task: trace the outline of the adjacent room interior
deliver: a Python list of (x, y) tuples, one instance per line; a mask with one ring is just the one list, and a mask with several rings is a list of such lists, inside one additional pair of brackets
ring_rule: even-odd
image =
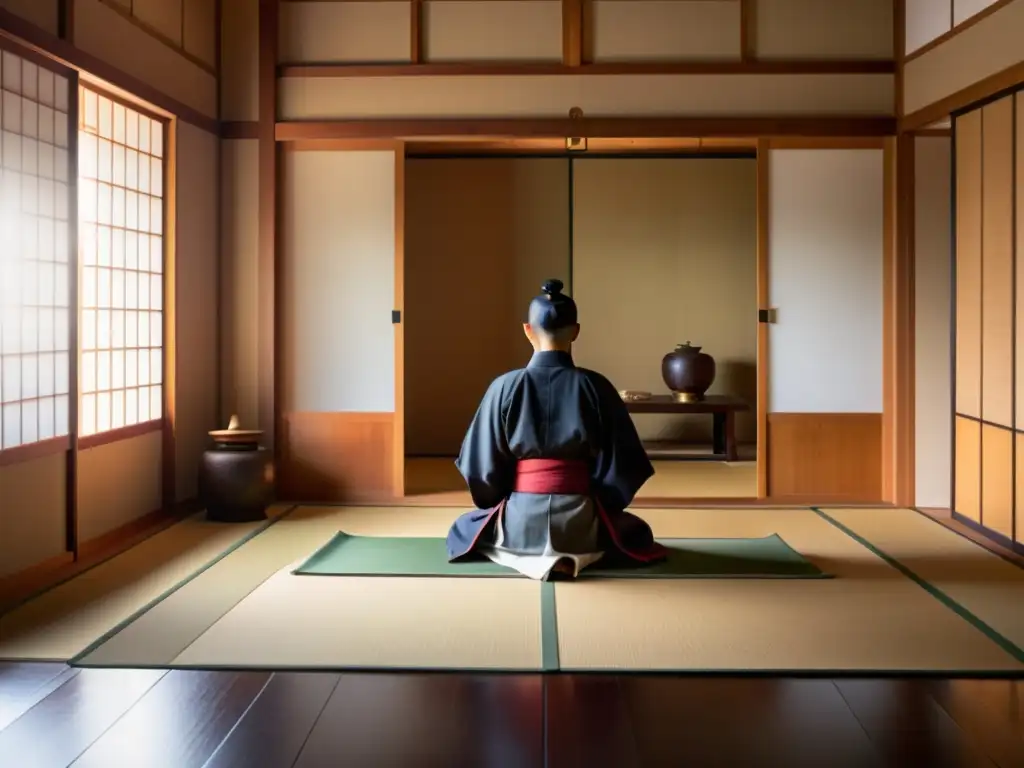
[(500, 374), (526, 365), (532, 352), (522, 330), (525, 309), (545, 278), (561, 278), (580, 309), (583, 332), (573, 351), (577, 364), (603, 373), (621, 390), (668, 394), (661, 359), (685, 341), (701, 347), (715, 360), (715, 375), (707, 394), (733, 396), (750, 409), (737, 414), (735, 434), (740, 460), (731, 462), (712, 454), (712, 415), (633, 415), (658, 473), (640, 494), (666, 498), (756, 498), (757, 316), (757, 164), (751, 150), (621, 155), (411, 156), (405, 162), (405, 408), (406, 496), (469, 501), (454, 464), (463, 436), (489, 383)]

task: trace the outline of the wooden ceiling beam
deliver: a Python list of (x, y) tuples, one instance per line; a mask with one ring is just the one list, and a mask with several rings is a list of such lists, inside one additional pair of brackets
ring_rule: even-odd
[(278, 142), (344, 139), (352, 140), (369, 139), (437, 139), (447, 137), (489, 139), (582, 137), (587, 138), (657, 138), (716, 137), (721, 139), (743, 137), (868, 137), (896, 135), (896, 120), (892, 117), (837, 116), (722, 117), (635, 118), (601, 118), (443, 119), (403, 119), (277, 122), (276, 137)]
[(897, 64), (892, 60), (755, 60), (737, 61), (701, 61), (600, 63), (571, 65), (555, 62), (515, 62), (350, 64), (326, 63), (282, 64), (278, 66), (278, 76), (284, 78), (354, 78), (422, 76), (507, 76), (628, 75), (714, 75), (723, 74), (746, 75), (789, 75), (848, 74), (852, 75), (895, 74)]

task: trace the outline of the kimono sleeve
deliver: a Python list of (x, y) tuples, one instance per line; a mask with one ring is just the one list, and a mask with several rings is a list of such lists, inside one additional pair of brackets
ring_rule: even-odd
[(515, 474), (516, 460), (509, 448), (504, 428), (503, 409), (505, 377), (501, 377), (492, 383), (484, 396), (464, 439), (456, 465), (466, 482), (474, 503), (480, 509), (490, 509), (506, 499), (512, 493)]
[(601, 502), (608, 512), (618, 512), (624, 510), (633, 500), (636, 494), (647, 480), (654, 475), (654, 470), (627, 408), (618, 393), (607, 379), (597, 375), (595, 383), (601, 428), (599, 442), (600, 450), (595, 467), (595, 484)]

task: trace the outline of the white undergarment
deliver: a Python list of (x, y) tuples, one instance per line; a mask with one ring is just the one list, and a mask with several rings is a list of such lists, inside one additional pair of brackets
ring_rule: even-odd
[(559, 561), (568, 560), (573, 564), (573, 577), (577, 577), (582, 570), (598, 561), (603, 557), (603, 553), (591, 553), (582, 555), (564, 554), (523, 555), (514, 553), (497, 547), (480, 548), (481, 553), (496, 564), (511, 568), (532, 579), (539, 580), (548, 580), (554, 567)]
[(496, 528), (496, 540), (493, 545), (480, 547), (479, 552), (496, 564), (511, 568), (532, 579), (539, 580), (549, 580), (553, 568), (562, 560), (567, 560), (573, 564), (573, 578), (577, 577), (582, 570), (600, 560), (605, 553), (598, 551), (587, 553), (573, 554), (560, 552), (552, 546), (550, 531), (548, 533), (543, 552), (532, 554), (512, 551), (504, 546), (504, 533), (503, 526), (499, 524)]

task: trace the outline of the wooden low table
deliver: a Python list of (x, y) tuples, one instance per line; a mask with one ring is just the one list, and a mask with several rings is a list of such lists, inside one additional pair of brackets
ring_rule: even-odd
[(711, 414), (713, 421), (713, 453), (717, 456), (724, 456), (725, 460), (730, 462), (737, 461), (738, 457), (735, 432), (735, 413), (749, 410), (748, 404), (738, 398), (721, 395), (709, 395), (700, 401), (684, 402), (676, 400), (673, 395), (652, 395), (644, 400), (626, 401), (628, 412), (638, 414), (671, 414), (675, 415), (694, 414)]

